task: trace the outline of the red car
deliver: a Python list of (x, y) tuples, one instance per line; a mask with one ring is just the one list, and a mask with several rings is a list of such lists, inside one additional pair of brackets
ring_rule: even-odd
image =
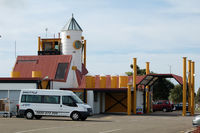
[(160, 100), (156, 102), (154, 102), (153, 107), (153, 111), (161, 111), (165, 112), (169, 111), (173, 111), (173, 104), (169, 103), (171, 102), (167, 100)]

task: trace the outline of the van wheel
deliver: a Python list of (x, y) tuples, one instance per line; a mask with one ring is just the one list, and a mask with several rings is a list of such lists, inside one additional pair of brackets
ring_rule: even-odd
[(163, 112), (167, 112), (167, 109), (165, 108), (163, 108)]
[(80, 115), (79, 112), (73, 112), (71, 115), (71, 119), (75, 121), (78, 121), (80, 119)]
[(83, 117), (82, 116), (81, 121), (85, 121), (87, 118), (88, 117)]
[(35, 118), (37, 119), (41, 119), (43, 117), (40, 115), (36, 115)]
[(28, 119), (33, 119), (34, 115), (33, 111), (31, 110), (27, 110), (25, 114), (25, 117)]

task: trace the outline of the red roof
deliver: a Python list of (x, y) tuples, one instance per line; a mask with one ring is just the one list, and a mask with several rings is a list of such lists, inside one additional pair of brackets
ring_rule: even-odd
[(183, 82), (182, 77), (174, 74), (147, 74), (149, 75), (144, 75), (143, 79), (138, 83), (144, 85), (149, 85), (153, 83), (159, 78), (173, 78), (181, 85), (183, 85)]
[(67, 68), (66, 70), (65, 79), (62, 81), (66, 81), (68, 73), (69, 70), (72, 57), (71, 55), (40, 55), (38, 56), (18, 56), (17, 59), (15, 66), (13, 71), (17, 71), (20, 72), (20, 77), (23, 78), (31, 78), (32, 76), (32, 71), (41, 71), (42, 75), (41, 79), (47, 76), (48, 76), (49, 79), (54, 80), (55, 80), (55, 77), (57, 69), (59, 63), (69, 63)]

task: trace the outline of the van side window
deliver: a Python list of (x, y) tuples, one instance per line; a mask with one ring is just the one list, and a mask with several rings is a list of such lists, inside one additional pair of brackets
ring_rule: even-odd
[(63, 96), (62, 99), (62, 103), (63, 105), (72, 106), (77, 106), (71, 96)]
[(49, 96), (45, 95), (44, 97), (43, 95), (43, 103), (57, 104), (60, 104), (60, 96)]
[(26, 96), (24, 95), (22, 95), (21, 100), (21, 102), (26, 102)]
[(30, 103), (41, 103), (42, 101), (42, 99), (40, 95), (22, 95), (21, 102)]

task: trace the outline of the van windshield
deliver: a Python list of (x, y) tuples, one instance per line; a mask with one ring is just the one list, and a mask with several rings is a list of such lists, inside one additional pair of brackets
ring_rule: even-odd
[(71, 96), (76, 103), (84, 104), (83, 103), (83, 102), (78, 96), (74, 95)]

